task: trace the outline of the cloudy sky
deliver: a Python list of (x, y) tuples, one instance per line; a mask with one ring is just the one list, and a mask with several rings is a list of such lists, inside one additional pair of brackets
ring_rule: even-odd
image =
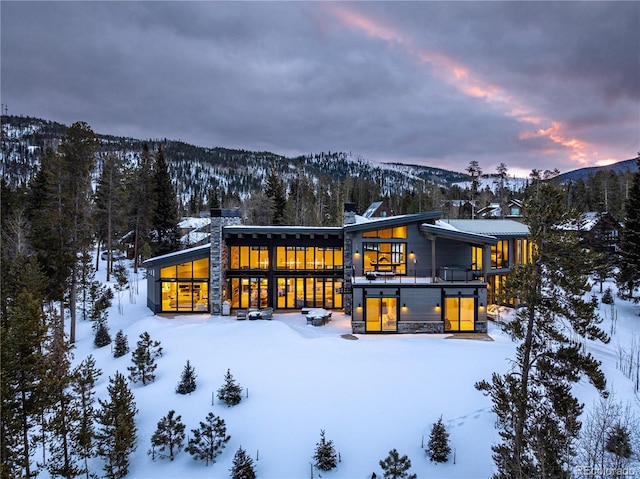
[(532, 168), (568, 170), (636, 157), (640, 142), (640, 2), (222, 2), (1, 2), (1, 97), (10, 114), (34, 116), (66, 123), (85, 120), (96, 132), (142, 138), (169, 138), (204, 146), (266, 150), (287, 156), (322, 151), (350, 151), (373, 160), (424, 164), (462, 171), (475, 159), (487, 174), (503, 161), (512, 173), (529, 173)]

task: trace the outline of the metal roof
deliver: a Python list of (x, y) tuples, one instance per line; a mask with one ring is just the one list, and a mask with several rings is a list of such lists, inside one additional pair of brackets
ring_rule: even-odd
[(199, 246), (178, 251), (155, 257), (150, 258), (143, 262), (144, 267), (148, 267), (167, 262), (168, 263), (175, 264), (177, 260), (187, 260), (204, 258), (209, 256), (209, 254), (211, 243), (207, 243)]
[(420, 226), (420, 231), (443, 238), (447, 238), (456, 240), (460, 240), (476, 244), (497, 244), (498, 240), (496, 237), (488, 235), (481, 234), (462, 231), (448, 226), (441, 221), (434, 225), (424, 224)]
[(460, 231), (484, 235), (494, 236), (498, 238), (504, 238), (525, 237), (529, 235), (529, 230), (528, 226), (515, 220), (503, 219), (473, 220), (469, 219), (453, 219), (449, 220), (441, 220)]
[(399, 226), (416, 223), (431, 222), (440, 218), (442, 214), (439, 212), (423, 212), (425, 213), (420, 213), (394, 216), (382, 218), (375, 218), (368, 221), (363, 221), (359, 223), (346, 225), (344, 227), (344, 232), (349, 233), (359, 231), (367, 231), (385, 228), (389, 228)]

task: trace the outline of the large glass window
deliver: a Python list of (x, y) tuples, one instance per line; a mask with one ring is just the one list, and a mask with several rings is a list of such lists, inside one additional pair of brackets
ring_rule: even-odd
[(208, 312), (208, 292), (209, 262), (208, 257), (194, 261), (183, 263), (162, 268), (160, 272), (161, 282), (161, 312)]
[(276, 248), (276, 269), (281, 270), (318, 270), (341, 269), (343, 268), (342, 248), (336, 247), (290, 247), (280, 246)]
[(472, 246), (472, 262), (471, 266), (472, 270), (477, 271), (482, 271), (483, 267), (483, 247), (476, 246)]
[(280, 309), (297, 309), (305, 307), (319, 307), (333, 309), (342, 307), (342, 301), (343, 297), (342, 288), (343, 283), (342, 279), (324, 278), (279, 278), (276, 280), (277, 298), (276, 307)]
[(515, 242), (515, 256), (514, 260), (515, 264), (527, 264), (532, 262), (533, 250), (533, 243), (527, 239), (517, 239)]
[(406, 243), (382, 243), (364, 242), (363, 247), (364, 254), (363, 257), (365, 271), (369, 271), (388, 272), (401, 275), (406, 274), (407, 270), (406, 253), (407, 246)]
[(371, 231), (366, 231), (361, 235), (365, 238), (373, 238), (396, 239), (407, 239), (407, 226), (402, 226), (400, 227), (390, 228)]
[(266, 308), (268, 304), (268, 282), (266, 278), (231, 278), (230, 283), (231, 287), (230, 292), (230, 299), (231, 307), (235, 309), (242, 308)]
[(475, 297), (468, 297), (457, 296), (453, 297), (445, 297), (444, 304), (445, 331), (474, 331), (475, 307)]
[(383, 297), (367, 297), (365, 303), (365, 326), (367, 332), (393, 332), (397, 331), (397, 307), (398, 305), (397, 298)]
[(509, 240), (500, 240), (497, 244), (491, 246), (491, 269), (501, 269), (509, 267)]
[(269, 268), (268, 247), (266, 246), (231, 246), (229, 250), (229, 259), (230, 269), (256, 269), (265, 270)]

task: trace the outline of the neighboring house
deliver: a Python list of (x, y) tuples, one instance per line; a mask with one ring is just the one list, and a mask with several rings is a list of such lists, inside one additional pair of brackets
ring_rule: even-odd
[(507, 209), (507, 213), (505, 217), (509, 219), (522, 220), (523, 216), (523, 204), (522, 200), (518, 199), (512, 199), (508, 202)]
[(587, 212), (582, 215), (582, 219), (579, 228), (583, 241), (588, 245), (605, 252), (614, 253), (619, 250), (620, 234), (621, 224), (614, 216), (607, 212), (597, 213), (599, 212)]
[(210, 217), (201, 215), (200, 217), (183, 217), (178, 224), (180, 240), (181, 244), (185, 246), (197, 246), (210, 242), (210, 225), (211, 221)]
[(476, 213), (479, 218), (501, 218), (503, 214), (502, 212), (502, 208), (500, 203), (492, 203), (482, 208), (478, 209)]
[(511, 220), (441, 220), (440, 212), (369, 218), (355, 215), (355, 205), (348, 203), (345, 207), (345, 225), (341, 227), (244, 226), (237, 210), (214, 209), (211, 213), (211, 243), (146, 261), (148, 284), (148, 305), (155, 313), (202, 312), (220, 313), (223, 302), (228, 302), (233, 310), (270, 307), (279, 310), (297, 310), (308, 307), (343, 310), (352, 317), (353, 333), (460, 332), (487, 332), (486, 306), (494, 301), (513, 265), (531, 258), (526, 226)]
[(365, 218), (369, 219), (373, 218), (386, 217), (394, 216), (393, 210), (383, 201), (379, 201), (371, 204), (365, 211), (362, 215)]

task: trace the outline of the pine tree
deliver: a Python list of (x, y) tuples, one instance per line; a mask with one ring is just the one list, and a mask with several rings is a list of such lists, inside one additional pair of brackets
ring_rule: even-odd
[(12, 265), (4, 265), (9, 271), (1, 289), (3, 307), (7, 312), (0, 317), (1, 391), (0, 397), (1, 403), (0, 412), (2, 423), (0, 448), (2, 477), (29, 477), (35, 472), (31, 462), (33, 451), (32, 442), (37, 422), (42, 416), (48, 398), (43, 393), (41, 380), (44, 376), (44, 359), (42, 350), (47, 330), (42, 310), (45, 281), (34, 259), (24, 257), (20, 255), (11, 260), (4, 259)]
[(337, 456), (334, 445), (332, 440), (326, 440), (325, 435), (325, 431), (321, 430), (320, 440), (317, 444), (314, 456), (315, 466), (322, 471), (328, 471), (334, 469), (337, 465)]
[(628, 197), (625, 203), (625, 215), (620, 244), (621, 252), (618, 281), (619, 288), (628, 297), (634, 299), (634, 290), (640, 286), (640, 152), (636, 162), (638, 169), (633, 176), (633, 180)]
[(116, 334), (115, 339), (115, 343), (113, 353), (114, 358), (122, 357), (129, 352), (129, 347), (127, 337), (120, 329)]
[(178, 231), (179, 213), (176, 193), (170, 176), (161, 145), (156, 155), (156, 159), (153, 174), (154, 196), (156, 199), (156, 206), (153, 212), (153, 218), (152, 229), (155, 233), (154, 244), (154, 251), (155, 255), (160, 255), (179, 250), (180, 245)]
[(76, 318), (77, 285), (79, 276), (77, 258), (80, 253), (91, 245), (92, 239), (92, 230), (90, 210), (91, 206), (91, 174), (94, 168), (95, 160), (94, 156), (98, 146), (98, 139), (88, 124), (81, 122), (76, 122), (69, 127), (62, 139), (59, 149), (63, 167), (66, 208), (65, 214), (69, 216), (70, 222), (70, 229), (68, 233), (68, 247), (72, 257), (69, 283), (70, 342), (75, 344)]
[(418, 477), (414, 474), (409, 475), (408, 472), (411, 466), (411, 462), (406, 455), (400, 457), (398, 452), (395, 448), (390, 451), (388, 456), (383, 460), (379, 461), (380, 466), (383, 470), (383, 477), (386, 479), (415, 479)]
[(449, 435), (442, 421), (442, 417), (441, 415), (437, 422), (433, 424), (428, 444), (427, 453), (431, 462), (442, 463), (448, 461), (448, 456), (451, 452), (451, 449), (449, 445)]
[[(185, 425), (182, 423), (180, 414), (176, 418), (174, 410), (170, 410), (167, 415), (162, 418), (157, 424), (157, 428), (151, 438), (151, 444), (152, 448), (148, 452), (154, 460), (157, 453), (160, 458), (169, 457), (172, 462), (175, 455), (182, 447), (185, 437)], [(168, 449), (168, 456), (164, 451)]]
[(132, 393), (129, 389), (125, 377), (117, 371), (115, 377), (110, 378), (108, 387), (109, 401), (99, 400), (100, 408), (96, 416), (98, 427), (96, 431), (97, 454), (105, 460), (104, 469), (107, 479), (116, 479), (124, 477), (128, 472), (130, 455), (136, 448), (137, 428), (135, 424), (135, 417), (138, 411)]
[(72, 385), (74, 396), (74, 406), (79, 415), (79, 422), (78, 426), (74, 432), (74, 440), (73, 447), (74, 453), (84, 464), (80, 472), (85, 474), (86, 479), (89, 479), (89, 474), (88, 459), (95, 456), (95, 446), (94, 442), (95, 432), (94, 424), (96, 413), (94, 406), (95, 383), (102, 373), (100, 369), (96, 368), (94, 357), (90, 355), (74, 370), (74, 379)]
[(147, 331), (140, 335), (140, 339), (137, 343), (137, 347), (132, 354), (132, 358), (133, 366), (128, 367), (129, 377), (132, 382), (136, 382), (141, 381), (143, 385), (154, 381), (155, 377), (155, 372), (157, 365), (154, 359), (162, 355), (162, 349), (159, 341), (152, 341)]
[(131, 221), (129, 228), (133, 229), (134, 237), (134, 273), (138, 272), (140, 260), (144, 258), (143, 252), (145, 245), (149, 245), (153, 214), (157, 200), (154, 194), (152, 169), (152, 160), (148, 145), (144, 143), (142, 152), (138, 168), (133, 171), (129, 179), (130, 199), (129, 203), (132, 209), (129, 214)]
[(286, 188), (282, 179), (278, 175), (274, 168), (272, 168), (267, 176), (265, 188), (265, 194), (269, 202), (270, 222), (271, 225), (281, 225), (286, 224), (285, 215), (287, 203), (286, 192)]
[(94, 345), (99, 348), (103, 347), (111, 343), (111, 337), (108, 331), (108, 327), (106, 321), (107, 320), (101, 320), (96, 323), (96, 330), (94, 340)]
[(631, 457), (632, 451), (629, 432), (626, 427), (618, 423), (613, 428), (608, 435), (606, 442), (605, 449), (606, 451), (611, 453), (618, 457), (627, 459)]
[(188, 359), (187, 362), (182, 372), (180, 381), (175, 391), (180, 394), (189, 394), (196, 390), (196, 377), (195, 370), (190, 364)]
[(189, 438), (187, 447), (184, 449), (191, 454), (195, 460), (204, 460), (207, 465), (215, 462), (215, 458), (220, 454), (230, 439), (226, 434), (226, 428), (224, 420), (210, 412), (207, 416), (204, 422), (200, 422), (200, 428), (191, 430), (193, 438)]
[(69, 345), (64, 336), (62, 321), (55, 316), (51, 322), (52, 328), (45, 358), (46, 372), (42, 379), (44, 389), (50, 403), (46, 423), (45, 436), (50, 455), (47, 464), (48, 471), (54, 477), (60, 476), (70, 478), (80, 475), (83, 469), (79, 462), (79, 458), (73, 454), (76, 431), (80, 423), (80, 412), (75, 406), (72, 387), (71, 386), (73, 378), (70, 367), (72, 357)]
[(598, 326), (602, 320), (597, 314), (597, 298), (584, 299), (591, 288), (588, 279), (589, 254), (582, 249), (576, 231), (559, 227), (577, 219), (575, 212), (565, 211), (566, 200), (561, 189), (548, 182), (535, 181), (524, 209), (534, 251), (533, 262), (517, 266), (506, 282), (505, 297), (517, 297), (523, 306), (517, 310), (516, 319), (503, 327), (514, 341), (519, 342), (511, 371), (503, 375), (494, 373), (491, 382), (483, 381), (476, 384), (477, 388), (492, 398), (501, 441), (492, 447), (497, 471), (495, 478), (563, 477), (567, 474), (580, 424), (578, 419), (583, 407), (572, 394), (572, 384), (585, 377), (600, 391), (604, 391), (605, 379), (597, 360), (584, 352), (579, 338), (608, 342), (608, 337)]
[(241, 446), (240, 446), (233, 459), (233, 465), (230, 470), (232, 479), (255, 479), (256, 475), (253, 460)]
[(229, 369), (225, 375), (225, 382), (223, 386), (219, 390), (218, 388), (217, 397), (229, 407), (236, 405), (240, 403), (242, 399), (242, 389), (240, 385), (236, 383)]
[(107, 270), (106, 281), (109, 282), (113, 263), (112, 252), (114, 248), (113, 242), (114, 238), (122, 233), (124, 221), (124, 212), (123, 207), (126, 203), (125, 171), (124, 160), (113, 154), (107, 154), (103, 161), (102, 170), (96, 190), (95, 200), (96, 208), (96, 223), (98, 231), (104, 231), (104, 236), (107, 255)]

